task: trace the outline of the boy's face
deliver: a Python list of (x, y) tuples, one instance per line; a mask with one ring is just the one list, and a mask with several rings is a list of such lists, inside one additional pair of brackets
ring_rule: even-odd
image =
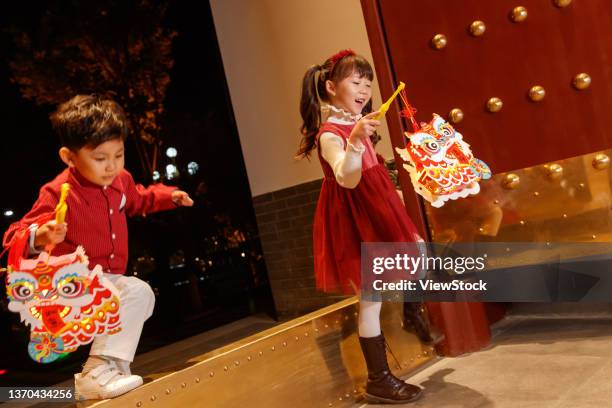
[(122, 139), (116, 138), (105, 142), (94, 148), (86, 146), (81, 148), (76, 151), (72, 151), (64, 147), (59, 151), (63, 161), (67, 163), (70, 167), (75, 167), (78, 172), (86, 179), (91, 182), (100, 186), (106, 186), (111, 184), (115, 178), (124, 167), (124, 143)]

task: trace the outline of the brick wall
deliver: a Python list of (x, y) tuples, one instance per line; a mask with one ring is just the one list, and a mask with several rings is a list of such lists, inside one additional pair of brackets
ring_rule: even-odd
[(277, 312), (281, 318), (290, 318), (307, 313), (343, 299), (343, 296), (329, 295), (315, 290), (312, 249), (312, 224), (322, 180), (316, 180), (258, 196), (253, 198), (254, 207), (263, 251)]

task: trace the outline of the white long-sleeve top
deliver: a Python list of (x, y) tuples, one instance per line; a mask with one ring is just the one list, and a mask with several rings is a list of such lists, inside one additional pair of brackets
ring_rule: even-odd
[(334, 173), (337, 182), (343, 187), (352, 189), (356, 187), (361, 179), (362, 167), (362, 156), (366, 146), (355, 146), (347, 141), (347, 149), (344, 148), (344, 142), (342, 138), (330, 132), (325, 132), (320, 136), (321, 150), (322, 157), (329, 163)]
[[(355, 145), (346, 141), (340, 136), (330, 132), (323, 132), (319, 139), (321, 154), (325, 161), (329, 164), (333, 171), (336, 181), (343, 187), (351, 189), (357, 187), (361, 178), (362, 170), (362, 157), (366, 148), (363, 144)], [(361, 115), (354, 116), (341, 109), (336, 108), (330, 105), (327, 105), (322, 108), (322, 116), (323, 120), (338, 124), (349, 125), (355, 124), (361, 117)]]

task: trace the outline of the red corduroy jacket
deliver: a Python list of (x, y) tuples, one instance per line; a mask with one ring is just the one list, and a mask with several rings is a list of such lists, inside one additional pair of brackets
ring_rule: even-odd
[(53, 249), (52, 255), (63, 255), (73, 252), (79, 244), (84, 247), (90, 263), (90, 269), (100, 263), (105, 273), (125, 274), (128, 258), (128, 233), (126, 216), (143, 215), (176, 207), (172, 200), (172, 193), (176, 188), (157, 183), (146, 188), (135, 183), (130, 173), (124, 170), (114, 179), (111, 185), (103, 188), (86, 180), (73, 168), (67, 168), (53, 180), (42, 187), (38, 198), (30, 211), (19, 221), (12, 224), (4, 235), (3, 246), (10, 246), (17, 234), (28, 233), (28, 229), (42, 216), (53, 213), (60, 197), (60, 191), (62, 183), (69, 183), (71, 188), (67, 200), (68, 209), (66, 216), (67, 231), (65, 240)]

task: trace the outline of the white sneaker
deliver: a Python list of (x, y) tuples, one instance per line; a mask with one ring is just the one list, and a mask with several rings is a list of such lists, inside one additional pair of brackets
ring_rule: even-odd
[(120, 372), (114, 362), (110, 361), (106, 364), (103, 364), (96, 367), (85, 374), (81, 373), (75, 374), (75, 397), (78, 400), (103, 399), (113, 398), (128, 392), (138, 387), (144, 383), (142, 377), (135, 375), (125, 375)]
[(116, 366), (120, 373), (124, 375), (129, 376), (131, 375), (131, 371), (130, 366), (131, 362), (124, 360), (116, 359), (112, 358)]

